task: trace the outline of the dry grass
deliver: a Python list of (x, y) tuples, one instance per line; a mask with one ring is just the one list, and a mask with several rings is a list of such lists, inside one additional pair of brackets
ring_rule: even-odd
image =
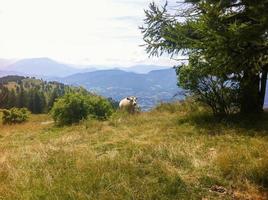
[[(50, 121), (49, 117), (44, 115), (32, 116), (29, 122), (20, 125), (6, 126), (0, 125), (0, 199), (203, 199), (267, 199), (268, 139), (268, 125), (263, 124), (268, 122), (268, 116), (256, 119), (243, 119), (238, 124), (236, 117), (228, 120), (220, 121), (215, 121), (201, 109), (197, 107), (178, 104), (179, 105), (161, 105), (154, 111), (131, 116), (124, 114), (116, 114), (107, 122), (91, 121), (85, 121), (70, 127), (56, 127), (52, 124), (41, 124), (41, 122)], [(221, 193), (210, 190), (214, 185), (224, 187), (227, 192)], [(247, 120), (252, 121), (250, 126)]]

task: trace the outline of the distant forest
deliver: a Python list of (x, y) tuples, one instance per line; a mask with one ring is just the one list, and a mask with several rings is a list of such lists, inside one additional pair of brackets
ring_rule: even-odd
[(55, 82), (49, 82), (33, 78), (20, 76), (8, 76), (0, 78), (0, 108), (5, 109), (9, 109), (13, 107), (22, 108), (26, 108), (35, 114), (46, 113), (52, 108), (53, 104), (58, 97), (63, 96), (67, 92), (76, 92), (81, 91), (86, 92), (86, 90), (82, 88), (77, 88), (65, 85), (61, 83)]

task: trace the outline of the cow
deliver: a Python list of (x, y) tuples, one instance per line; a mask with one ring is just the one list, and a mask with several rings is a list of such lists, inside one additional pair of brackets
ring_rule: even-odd
[(133, 96), (129, 96), (131, 97), (127, 97), (121, 100), (119, 104), (119, 106), (120, 110), (124, 110), (132, 114), (134, 113), (137, 106), (137, 97)]

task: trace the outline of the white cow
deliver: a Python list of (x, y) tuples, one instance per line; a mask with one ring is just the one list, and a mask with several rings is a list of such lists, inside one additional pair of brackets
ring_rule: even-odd
[(133, 114), (135, 111), (135, 109), (137, 105), (137, 97), (133, 96), (129, 96), (131, 97), (127, 97), (121, 100), (119, 104), (119, 108), (122, 110), (126, 110), (128, 112)]

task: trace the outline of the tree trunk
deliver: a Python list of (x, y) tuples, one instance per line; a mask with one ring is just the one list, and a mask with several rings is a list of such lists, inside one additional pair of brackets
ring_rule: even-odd
[(240, 112), (249, 114), (250, 113), (257, 113), (263, 111), (263, 106), (260, 96), (260, 79), (259, 75), (257, 75), (249, 73), (245, 73), (243, 78), (241, 82), (241, 88), (240, 86), (241, 92), (241, 107)]
[(261, 100), (261, 104), (262, 108), (263, 108), (265, 101), (265, 97), (266, 89), (267, 81), (268, 69), (267, 71), (268, 65), (266, 65), (263, 70), (262, 72), (261, 81), (260, 96)]

